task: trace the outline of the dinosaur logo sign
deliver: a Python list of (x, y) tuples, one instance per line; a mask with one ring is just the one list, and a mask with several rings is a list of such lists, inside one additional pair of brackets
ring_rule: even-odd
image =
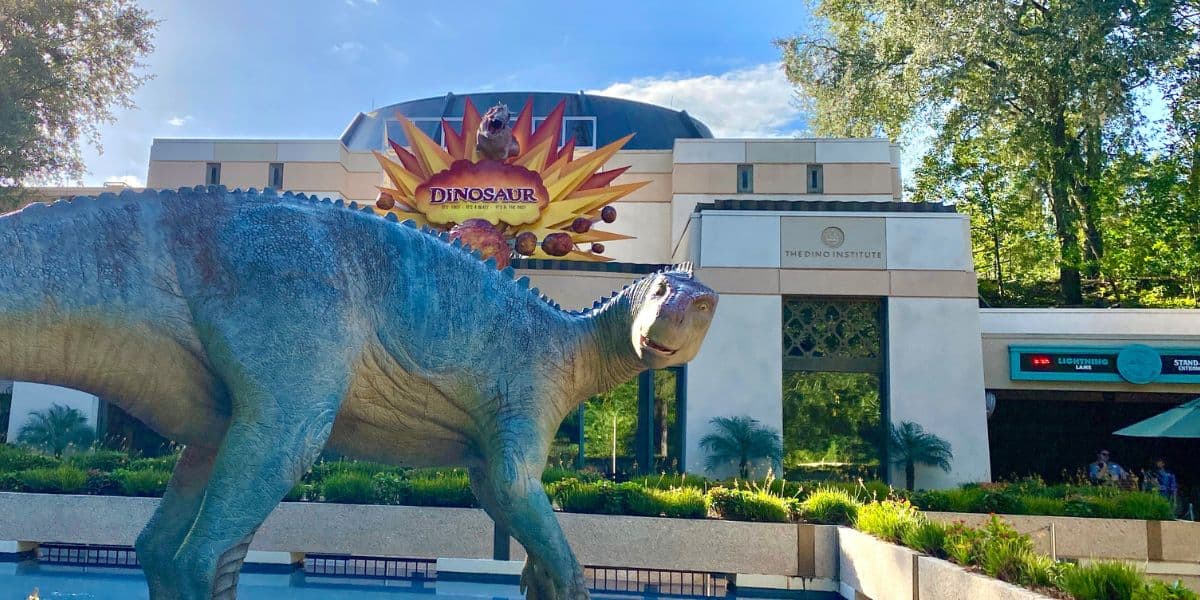
[(493, 224), (523, 225), (536, 222), (549, 202), (549, 195), (538, 174), (525, 168), (494, 160), (486, 160), (476, 163), (459, 159), (447, 170), (436, 174), (416, 188), (415, 196), (416, 208), (434, 224), (461, 223), (471, 218), (484, 219)]
[(389, 185), (381, 187), (376, 206), (379, 213), (395, 213), (401, 221), (409, 220), (444, 231), (483, 252), (486, 257), (496, 256), (498, 266), (506, 265), (513, 256), (606, 262), (604, 243), (631, 237), (597, 228), (616, 220), (616, 208), (611, 205), (649, 182), (614, 183), (629, 167), (601, 170), (632, 137), (632, 133), (577, 158), (574, 138), (562, 141), (565, 101), (559, 103), (535, 128), (531, 98), (514, 120), (505, 105), (499, 104), (481, 115), (469, 99), (465, 100), (461, 127), (457, 129), (444, 119), (441, 124), (441, 144), (400, 114), (396, 116), (408, 141), (408, 148), (389, 139), (394, 156), (375, 153), (387, 176)]

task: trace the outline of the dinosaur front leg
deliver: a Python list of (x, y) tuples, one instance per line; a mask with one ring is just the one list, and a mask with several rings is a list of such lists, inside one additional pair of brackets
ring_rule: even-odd
[(170, 482), (156, 511), (136, 540), (135, 546), (139, 562), (146, 574), (151, 600), (172, 600), (180, 597), (172, 582), (175, 555), (198, 513), (216, 456), (216, 450), (197, 446), (189, 445), (181, 453)]
[[(523, 442), (503, 443), (502, 448), (486, 465), (471, 469), (472, 486), (481, 505), (492, 518), (507, 528), (526, 550), (527, 558), (521, 581), (521, 587), (528, 600), (585, 600), (589, 598), (582, 569), (568, 543), (542, 485), (540, 478), (546, 458), (543, 450), (528, 447)], [(532, 429), (524, 433), (525, 438), (536, 435)]]
[(192, 527), (175, 555), (176, 584), (184, 600), (235, 599), (238, 573), (254, 532), (311, 465), (327, 441), (336, 413), (340, 392), (314, 396), (286, 394), (282, 399), (267, 391), (251, 390), (235, 394), (234, 403), (243, 402), (247, 409), (235, 408), (232, 422), (221, 445), (201, 507)]

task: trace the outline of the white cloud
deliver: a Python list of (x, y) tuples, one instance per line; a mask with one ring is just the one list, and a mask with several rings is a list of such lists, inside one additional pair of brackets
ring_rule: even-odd
[(787, 80), (778, 62), (724, 72), (720, 74), (688, 77), (672, 75), (638, 78), (625, 82), (614, 83), (606, 88), (587, 92), (640, 101), (686, 111), (710, 127), (715, 137), (792, 137), (801, 135), (804, 115), (794, 101), (794, 88)]
[(363, 44), (355, 41), (346, 41), (335, 44), (330, 48), (330, 52), (345, 59), (350, 62), (356, 61), (366, 49)]
[(359, 5), (368, 4), (375, 6), (379, 5), (379, 0), (344, 0), (345, 4), (349, 6), (354, 7)]
[(145, 183), (142, 179), (135, 175), (123, 175), (121, 176), (110, 176), (105, 179), (105, 183), (122, 183), (130, 187), (141, 188), (145, 187)]
[(172, 116), (167, 122), (170, 126), (175, 127), (180, 127), (193, 118), (190, 114), (182, 117), (178, 116)]

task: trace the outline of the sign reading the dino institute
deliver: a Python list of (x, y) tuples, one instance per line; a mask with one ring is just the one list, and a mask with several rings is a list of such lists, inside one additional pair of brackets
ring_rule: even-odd
[(494, 224), (522, 225), (536, 222), (549, 202), (549, 195), (538, 174), (523, 167), (511, 165), (495, 160), (486, 160), (476, 163), (465, 160), (457, 160), (447, 170), (434, 175), (416, 188), (415, 199), (417, 209), (427, 217), (430, 222), (438, 224), (459, 223), (473, 218), (484, 219)]
[(601, 170), (634, 135), (630, 134), (576, 157), (574, 138), (563, 139), (566, 102), (562, 100), (535, 128), (532, 98), (514, 119), (505, 105), (499, 103), (481, 115), (469, 98), (464, 100), (460, 128), (443, 119), (438, 141), (402, 115), (395, 116), (405, 135), (408, 147), (389, 139), (394, 157), (375, 152), (390, 184), (379, 188), (376, 210), (442, 232), (477, 251), (484, 258), (495, 258), (497, 267), (503, 268), (513, 257), (552, 258), (586, 261), (607, 261), (604, 243), (632, 237), (599, 228), (615, 221), (618, 210), (611, 204), (645, 185), (647, 181), (614, 183), (629, 167)]

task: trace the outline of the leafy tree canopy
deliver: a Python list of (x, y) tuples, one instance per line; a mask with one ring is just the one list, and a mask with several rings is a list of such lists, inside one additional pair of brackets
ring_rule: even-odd
[[(1152, 241), (1129, 236), (1149, 224), (1153, 230), (1200, 205), (1200, 44), (1200, 2), (1194, 0), (985, 0), (967, 3), (946, 0), (823, 0), (813, 4), (817, 25), (812, 33), (778, 41), (787, 74), (812, 112), (812, 125), (818, 134), (841, 136), (883, 135), (927, 146), (915, 177), (915, 199), (958, 202), (973, 219), (978, 271), (993, 282), (1000, 300), (1011, 294), (1043, 301), (1042, 280), (1056, 281), (1057, 303), (1076, 305), (1089, 301), (1155, 302), (1156, 297), (1194, 300), (1195, 282), (1169, 286), (1163, 281), (1185, 275), (1191, 261), (1148, 263), (1132, 256)], [(1174, 171), (1159, 163), (1156, 188), (1146, 179), (1113, 177), (1129, 160), (1154, 165), (1164, 160)], [(1148, 123), (1146, 97), (1160, 93), (1171, 114), (1167, 124)], [(1171, 241), (1194, 253), (1196, 233)], [(1165, 154), (1154, 154), (1146, 130), (1165, 131), (1154, 138)], [(1159, 194), (1155, 202), (1143, 202), (1150, 192)]]
[(132, 94), (150, 76), (137, 73), (141, 59), (153, 49), (151, 41), (157, 22), (131, 0), (0, 0), (0, 103), (0, 200), (11, 202), (23, 181), (63, 181), (80, 178), (85, 171), (79, 147), (83, 138), (99, 149), (99, 125), (113, 121), (112, 107), (133, 107)]

